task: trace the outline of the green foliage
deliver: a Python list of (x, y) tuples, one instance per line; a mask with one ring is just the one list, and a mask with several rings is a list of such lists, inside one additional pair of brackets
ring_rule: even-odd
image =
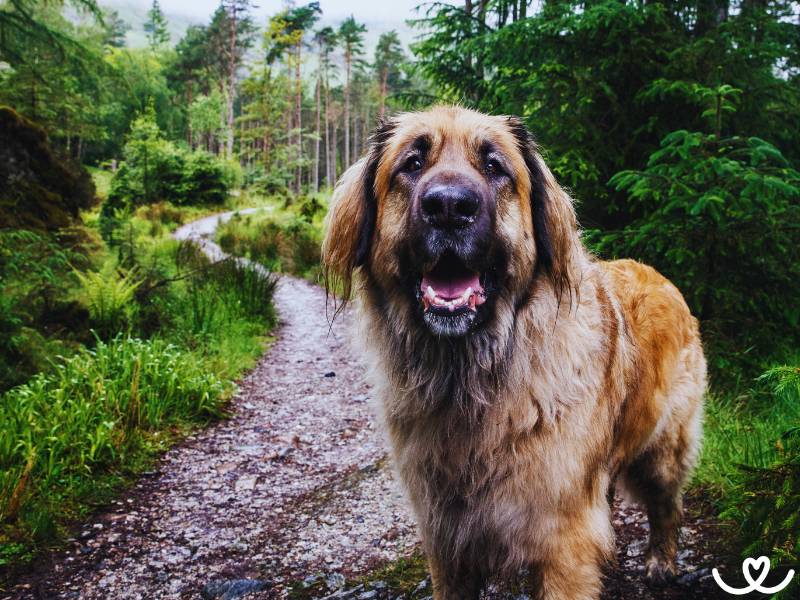
[(170, 41), (170, 35), (168, 29), (168, 23), (160, 7), (158, 0), (153, 0), (151, 6), (147, 14), (147, 20), (144, 24), (143, 28), (147, 36), (150, 47), (154, 50), (166, 44)]
[[(785, 355), (800, 343), (800, 310), (794, 300), (800, 293), (800, 174), (794, 170), (778, 149), (761, 138), (726, 137), (682, 130), (666, 135), (659, 150), (652, 154), (644, 171), (623, 171), (611, 178), (610, 185), (629, 193), (631, 207), (643, 216), (620, 231), (590, 231), (587, 237), (602, 255), (634, 256), (657, 267), (679, 286), (694, 312), (703, 322), (706, 338), (710, 341), (717, 372), (749, 359), (755, 369), (764, 357)], [(735, 90), (723, 85), (707, 96), (712, 106), (705, 115), (719, 132), (722, 113)]]
[(134, 320), (137, 306), (132, 302), (135, 292), (142, 282), (137, 279), (135, 269), (125, 273), (120, 273), (117, 269), (107, 268), (101, 271), (81, 273), (76, 270), (75, 274), (81, 285), (83, 298), (86, 304), (94, 327), (101, 336), (106, 337), (120, 331), (129, 331)]
[(89, 499), (96, 480), (111, 469), (123, 467), (136, 455), (152, 453), (153, 445), (148, 439), (157, 431), (173, 425), (203, 422), (222, 414), (222, 406), (230, 388), (197, 357), (163, 341), (145, 341), (121, 336), (108, 343), (99, 342), (96, 347), (62, 361), (49, 373), (36, 376), (31, 381), (0, 396), (0, 420), (3, 424), (3, 434), (0, 438), (0, 521), (4, 522), (2, 533), (23, 540), (47, 540), (60, 526), (58, 515), (63, 517), (76, 502)]
[(83, 335), (86, 319), (81, 310), (69, 298), (74, 267), (86, 263), (85, 249), (66, 234), (46, 234), (23, 230), (0, 230), (0, 333), (0, 392), (25, 380), (36, 372), (46, 367), (50, 352), (66, 352), (59, 344), (50, 344), (46, 337), (55, 327), (69, 327), (79, 338)]
[[(86, 50), (71, 37), (41, 18), (47, 4), (39, 0), (8, 0), (0, 6), (0, 59), (14, 65), (28, 60), (40, 49), (55, 50), (60, 58), (80, 59)], [(95, 0), (73, 0), (69, 3), (80, 11), (86, 12), (95, 17), (99, 17), (101, 12)]]
[(464, 4), (431, 3), (417, 24), (424, 33), (413, 48), (419, 60), (417, 67), (433, 81), (444, 100), (461, 102), (498, 114), (522, 115), (548, 153), (548, 160), (558, 176), (577, 195), (582, 223), (618, 230), (643, 214), (628, 207), (623, 193), (606, 184), (615, 173), (624, 170), (641, 170), (666, 134), (677, 130), (702, 131), (704, 119), (696, 109), (697, 95), (683, 93), (694, 85), (709, 90), (724, 82), (741, 91), (736, 114), (725, 120), (722, 137), (757, 135), (775, 145), (791, 162), (800, 159), (800, 151), (793, 134), (800, 126), (800, 88), (797, 84), (800, 31), (791, 2), (743, 3), (739, 11), (728, 10), (730, 3), (714, 4), (711, 17), (706, 11), (713, 5), (702, 2), (677, 3), (600, 1), (589, 3), (571, 1), (546, 2), (530, 16), (510, 11), (508, 2), (471, 3), (471, 14)]
[(281, 214), (266, 213), (262, 216), (256, 215), (236, 216), (220, 227), (217, 238), (220, 245), (225, 251), (238, 256), (245, 256), (265, 266), (270, 270), (290, 273), (304, 277), (314, 282), (319, 280), (321, 255), (320, 250), (322, 235), (321, 218), (327, 207), (314, 197), (307, 197)]

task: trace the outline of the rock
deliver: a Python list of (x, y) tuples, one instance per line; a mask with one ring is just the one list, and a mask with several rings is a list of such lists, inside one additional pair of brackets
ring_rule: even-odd
[(342, 589), (345, 586), (346, 580), (343, 574), (337, 573), (331, 573), (326, 579), (326, 584), (329, 590), (334, 591)]
[(710, 572), (709, 568), (702, 568), (693, 572), (685, 574), (677, 579), (676, 582), (679, 585), (683, 586), (687, 586), (692, 584), (699, 580), (703, 579), (709, 576)]
[(425, 578), (427, 579), (422, 580), (417, 586), (414, 593), (417, 594), (421, 593), (423, 591), (428, 588), (430, 582), (429, 578)]
[(370, 590), (362, 593), (358, 596), (359, 600), (371, 600), (377, 597), (378, 593), (378, 592), (374, 590)]
[(229, 580), (209, 582), (201, 592), (201, 597), (205, 600), (235, 600), (243, 597), (248, 594), (266, 589), (269, 585), (269, 582), (261, 580), (243, 579), (237, 580)]
[(326, 372), (323, 377), (330, 378), (335, 377), (336, 375), (336, 373), (332, 371), (328, 372)]

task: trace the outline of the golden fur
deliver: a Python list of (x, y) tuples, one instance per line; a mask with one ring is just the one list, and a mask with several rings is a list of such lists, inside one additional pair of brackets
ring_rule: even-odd
[[(337, 187), (329, 216), (323, 254), (328, 284), (355, 290), (365, 348), (397, 468), (414, 508), (432, 574), (436, 599), (475, 598), (489, 576), (509, 577), (527, 567), (535, 579), (539, 598), (547, 600), (590, 600), (600, 596), (602, 567), (614, 554), (608, 500), (616, 481), (647, 506), (651, 529), (646, 575), (657, 580), (674, 574), (682, 488), (696, 457), (707, 372), (697, 324), (678, 290), (652, 268), (628, 259), (605, 263), (594, 259), (581, 244), (571, 199), (555, 180), (520, 121), (452, 107), (438, 107), (426, 112), (401, 114), (377, 129), (368, 155), (345, 173)], [(391, 171), (410, 142), (422, 135), (431, 141), (426, 168), (481, 173), (478, 148), (487, 138), (508, 158), (514, 180), (497, 193), (494, 235), (510, 252), (504, 281), (490, 319), (469, 336), (439, 339), (423, 329), (401, 284), (410, 201), (407, 187), (392, 184)]]

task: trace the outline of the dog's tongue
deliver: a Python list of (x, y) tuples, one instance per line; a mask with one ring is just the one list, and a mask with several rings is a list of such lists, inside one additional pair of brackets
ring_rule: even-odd
[(479, 281), (479, 277), (477, 273), (465, 272), (452, 276), (445, 276), (441, 274), (434, 273), (430, 273), (422, 277), (421, 288), (424, 293), (430, 286), (437, 296), (447, 300), (460, 298), (469, 287), (475, 292), (481, 292), (482, 288)]

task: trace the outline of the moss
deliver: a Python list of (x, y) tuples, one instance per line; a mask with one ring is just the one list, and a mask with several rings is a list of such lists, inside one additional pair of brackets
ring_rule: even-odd
[(92, 206), (95, 202), (95, 188), (91, 176), (83, 167), (56, 155), (45, 131), (8, 107), (0, 107), (0, 228), (24, 228), (42, 230), (53, 230), (76, 224), (80, 210)]

